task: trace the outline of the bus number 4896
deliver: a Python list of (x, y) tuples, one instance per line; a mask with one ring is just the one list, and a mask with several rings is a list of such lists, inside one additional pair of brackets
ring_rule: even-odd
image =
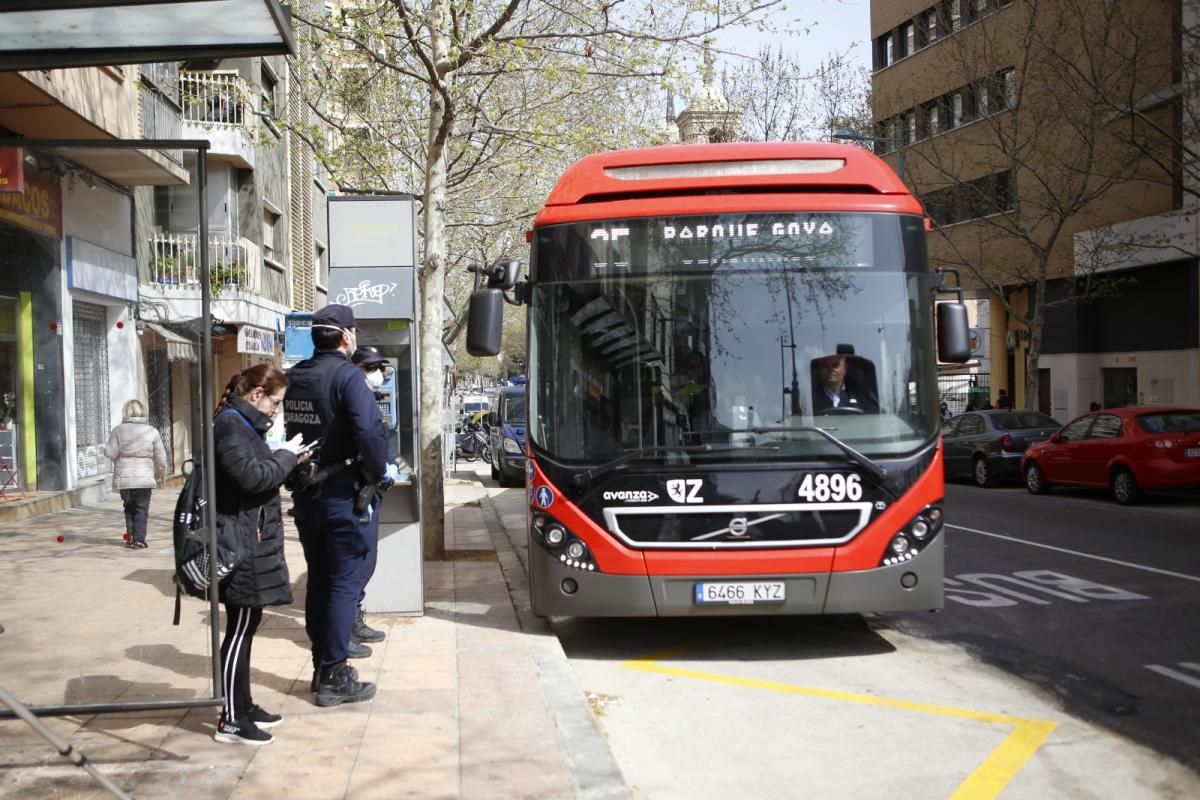
[(860, 476), (853, 474), (806, 473), (801, 482), (798, 491), (798, 496), (808, 502), (836, 502), (861, 500), (863, 493)]

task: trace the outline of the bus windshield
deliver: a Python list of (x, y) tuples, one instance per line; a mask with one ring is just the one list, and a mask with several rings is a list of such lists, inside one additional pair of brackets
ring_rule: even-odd
[(923, 223), (916, 216), (878, 213), (756, 213), (572, 223), (538, 229), (531, 268), (530, 359), (531, 435), (536, 446), (558, 461), (595, 464), (630, 455), (649, 462), (766, 462), (839, 457), (839, 449), (824, 437), (800, 428), (818, 426), (869, 457), (902, 455), (932, 440), (938, 428), (936, 381), (932, 361), (931, 290), (925, 256)]

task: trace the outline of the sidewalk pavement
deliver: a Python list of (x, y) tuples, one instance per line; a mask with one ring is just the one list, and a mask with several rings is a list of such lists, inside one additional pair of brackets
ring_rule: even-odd
[[(503, 527), (505, 521), (492, 501), (501, 492), (479, 464), (465, 464), (445, 485), (447, 561), (425, 563), (425, 615), (368, 615), (368, 623), (388, 633), (370, 658), (354, 662), (363, 680), (377, 681), (378, 693), (372, 702), (319, 709), (310, 690), (311, 662), (303, 624), (304, 558), (289, 518), (287, 557), (295, 588), (294, 604), (267, 609), (254, 645), (251, 676), (255, 703), (285, 716), (271, 745), (257, 748), (213, 742), (217, 708), (44, 718), (49, 727), (84, 753), (103, 774), (135, 798), (507, 798), (619, 797), (628, 795), (556, 638), (525, 613), (520, 620), (508, 588), (519, 594), (524, 577)], [(170, 529), (175, 490), (154, 492), (148, 550), (127, 550), (123, 545), (124, 520), (119, 500), (0, 525), (0, 626), (0, 686), (28, 705), (64, 705), (209, 697), (212, 692), (207, 604), (185, 596), (181, 626), (171, 626), (174, 598)], [(0, 719), (0, 798), (100, 798), (111, 796), (19, 719)]]

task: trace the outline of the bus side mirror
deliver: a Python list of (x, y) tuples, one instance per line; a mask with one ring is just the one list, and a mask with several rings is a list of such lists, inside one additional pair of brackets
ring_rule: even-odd
[(970, 359), (970, 351), (968, 317), (966, 305), (958, 302), (945, 302), (937, 304), (936, 320), (937, 326), (937, 359), (944, 363), (964, 363)]
[(486, 288), (473, 291), (469, 302), (467, 332), (467, 352), (473, 356), (489, 356), (498, 354), (501, 350), (503, 310), (503, 295), (500, 289)]
[(516, 286), (519, 275), (521, 264), (520, 260), (500, 260), (493, 263), (486, 271), (487, 279), (487, 288), (496, 288), (505, 291), (511, 290)]

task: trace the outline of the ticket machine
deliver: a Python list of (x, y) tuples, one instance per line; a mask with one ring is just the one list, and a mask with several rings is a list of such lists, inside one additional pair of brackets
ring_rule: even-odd
[(358, 345), (374, 347), (393, 368), (376, 396), (388, 436), (388, 456), (399, 468), (400, 478), (384, 495), (379, 511), (379, 556), (374, 576), (366, 588), (365, 611), (421, 614), (423, 609), (423, 558), (420, 513), (417, 448), (419, 441), (419, 349), (416, 333), (418, 316), (415, 228), (416, 203), (412, 195), (329, 197), (329, 251), (330, 263), (327, 302), (347, 305), (355, 311)]

